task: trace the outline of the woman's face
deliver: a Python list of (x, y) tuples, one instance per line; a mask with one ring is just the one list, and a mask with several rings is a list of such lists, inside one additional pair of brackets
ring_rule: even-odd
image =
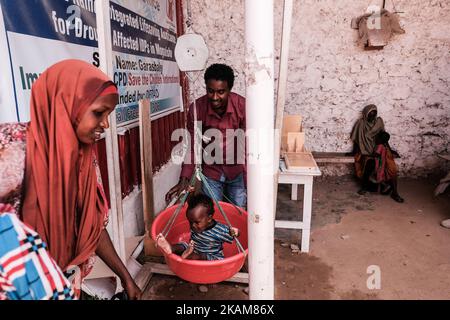
[(377, 110), (372, 110), (368, 115), (367, 120), (370, 122), (372, 122), (376, 119), (377, 115)]
[(108, 94), (110, 95), (102, 96), (98, 97), (87, 109), (85, 113), (81, 119), (76, 131), (77, 136), (80, 142), (87, 144), (92, 144), (99, 140), (101, 135), (105, 129), (109, 128), (108, 116), (114, 109), (118, 101), (118, 95), (114, 94)]

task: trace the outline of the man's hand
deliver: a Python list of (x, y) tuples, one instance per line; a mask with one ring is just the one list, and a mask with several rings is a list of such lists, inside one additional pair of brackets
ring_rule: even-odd
[(166, 201), (166, 202), (170, 202), (172, 198), (180, 193), (181, 191), (186, 190), (189, 186), (189, 180), (186, 178), (180, 178), (178, 184), (171, 188), (167, 193), (165, 197)]
[(230, 235), (234, 237), (239, 237), (239, 229), (235, 228), (236, 227), (231, 227), (230, 230)]

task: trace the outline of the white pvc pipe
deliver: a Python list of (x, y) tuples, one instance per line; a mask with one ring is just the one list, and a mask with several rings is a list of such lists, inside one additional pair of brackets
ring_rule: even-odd
[[(293, 0), (284, 0), (283, 16), (282, 29), (279, 70), (278, 81), (276, 108), (276, 119), (275, 128), (281, 130), (282, 126), (282, 122), (284, 113), (284, 108), (286, 97), (287, 81), (288, 63), (290, 46), (291, 30), (292, 20), (293, 4)], [(275, 151), (279, 159), (280, 151), (279, 149)]]
[[(111, 220), (113, 233), (112, 237), (112, 241), (119, 256), (125, 264), (126, 260), (123, 222), (122, 201), (120, 177), (119, 152), (117, 135), (116, 116), (115, 112), (112, 112), (109, 117), (109, 122), (110, 128), (105, 131), (108, 176), (109, 180)], [(113, 75), (112, 53), (111, 30), (109, 14), (109, 0), (96, 0), (96, 19), (98, 31), (98, 40), (99, 56), (101, 64), (99, 68), (112, 79)]]
[(246, 109), (248, 137), (247, 143), (248, 199), (248, 209), (249, 217), (248, 226), (249, 248), (249, 299), (254, 300), (274, 300), (274, 209), (273, 185), (275, 170), (273, 153), (274, 143), (274, 77), (273, 0), (245, 0), (246, 76)]
[[(278, 80), (277, 98), (276, 105), (275, 132), (274, 159), (275, 163), (278, 163), (280, 159), (281, 137), (282, 131), (282, 126), (286, 96), (287, 86), (287, 79), (289, 56), (292, 20), (293, 4), (293, 0), (284, 0), (281, 44), (280, 55), (280, 60)], [(278, 172), (276, 173), (274, 183), (274, 216), (276, 213), (276, 208), (278, 188)], [(294, 184), (292, 189), (294, 193)]]

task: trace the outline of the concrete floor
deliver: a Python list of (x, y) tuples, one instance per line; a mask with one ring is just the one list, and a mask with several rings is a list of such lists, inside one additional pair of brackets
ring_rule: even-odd
[[(293, 253), (285, 244), (298, 243), (299, 232), (276, 230), (275, 259), (275, 299), (450, 299), (450, 230), (440, 226), (440, 221), (450, 217), (450, 190), (437, 198), (433, 198), (433, 190), (439, 179), (401, 179), (399, 183), (399, 192), (405, 199), (405, 203), (399, 204), (388, 197), (376, 194), (361, 196), (356, 193), (358, 186), (351, 176), (339, 178), (319, 178), (314, 181), (312, 231), (310, 253), (306, 254)], [(248, 299), (245, 289), (247, 285), (238, 285), (227, 283), (208, 285), (208, 293), (199, 292), (199, 285), (187, 283), (175, 277), (154, 275), (144, 294), (144, 299), (221, 299)], [(290, 186), (280, 184), (277, 214), (277, 218), (294, 219), (300, 214), (301, 201), (290, 201)], [(375, 282), (371, 281), (375, 275), (380, 275)], [(368, 282), (376, 287), (369, 290)], [(374, 275), (373, 270), (379, 271)]]

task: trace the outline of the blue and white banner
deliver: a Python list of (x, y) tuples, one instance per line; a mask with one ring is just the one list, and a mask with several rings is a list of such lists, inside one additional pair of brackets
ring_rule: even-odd
[(138, 113), (138, 101), (143, 98), (148, 98), (151, 102), (152, 120), (174, 109), (179, 111), (181, 104), (179, 70), (174, 57), (174, 52), (176, 41), (175, 1), (129, 0), (113, 0), (110, 4), (111, 36), (112, 43), (114, 80), (119, 88), (119, 105), (116, 111), (118, 124), (126, 124), (136, 120)]
[[(0, 69), (2, 73), (0, 80), (0, 122), (29, 121), (29, 103), (32, 84), (47, 67), (61, 60), (72, 58), (84, 60), (98, 66), (100, 65), (97, 44), (98, 35), (96, 30), (95, 0), (0, 0)], [(179, 71), (173, 56), (176, 39), (175, 4), (173, 0), (144, 0), (122, 1), (110, 1), (111, 34), (113, 45), (114, 82), (119, 86), (120, 100), (116, 113), (118, 126), (137, 120), (137, 101), (143, 97), (150, 98), (152, 102), (152, 117), (180, 109)]]

